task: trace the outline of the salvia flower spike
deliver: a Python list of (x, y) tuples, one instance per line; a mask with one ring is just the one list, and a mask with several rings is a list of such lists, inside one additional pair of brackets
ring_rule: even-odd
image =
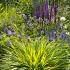
[(49, 19), (51, 22), (52, 18), (52, 6), (50, 6), (50, 15)]
[(42, 1), (40, 0), (40, 18), (42, 18)]
[(34, 0), (34, 16), (38, 15), (36, 13), (36, 0)]
[(47, 17), (48, 11), (48, 1), (46, 0), (46, 4), (44, 6), (44, 17)]
[(56, 22), (56, 19), (57, 7), (58, 6), (54, 5), (54, 22)]

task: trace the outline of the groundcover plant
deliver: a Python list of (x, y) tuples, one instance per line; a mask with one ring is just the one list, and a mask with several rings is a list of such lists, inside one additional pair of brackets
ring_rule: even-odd
[(0, 2), (0, 36), (0, 70), (70, 70), (70, 23), (69, 13), (70, 7), (69, 9), (70, 5), (69, 4), (70, 2), (65, 0), (64, 1), (60, 0), (61, 1), (57, 0), (23, 0), (2, 0)]

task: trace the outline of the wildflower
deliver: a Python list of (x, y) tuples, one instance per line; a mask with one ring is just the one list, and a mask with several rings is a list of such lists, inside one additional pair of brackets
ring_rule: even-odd
[(2, 30), (5, 32), (7, 32), (7, 27), (6, 27)]
[(17, 37), (21, 39), (23, 37), (20, 35)]
[(56, 19), (57, 7), (58, 6), (54, 5), (54, 20), (56, 23)]
[(12, 20), (16, 19), (16, 17), (15, 15), (12, 19)]
[(30, 39), (30, 36), (25, 37), (28, 39)]
[(38, 40), (41, 38), (37, 36), (35, 39)]
[(15, 29), (11, 27), (10, 30), (14, 31), (13, 30)]
[(46, 36), (49, 40), (49, 35), (50, 34), (46, 33)]
[(52, 18), (52, 6), (50, 6), (50, 15), (49, 19), (51, 22)]
[(23, 19), (25, 17), (27, 16), (24, 14), (22, 14)]
[(8, 40), (8, 46), (11, 46), (11, 40)]
[(66, 19), (66, 18), (62, 16), (63, 17), (60, 17), (61, 22), (62, 21), (65, 21)]
[(45, 22), (49, 22), (49, 20), (48, 19), (44, 19)]
[(6, 23), (6, 19), (2, 21), (2, 23)]
[(44, 30), (41, 30), (41, 34), (44, 34)]
[(12, 36), (13, 34), (9, 29), (8, 32), (8, 36)]
[(30, 22), (30, 18), (27, 18), (27, 24), (31, 23)]
[(66, 34), (64, 32), (62, 35), (61, 33), (61, 38), (65, 38), (66, 36)]
[(53, 30), (49, 33), (52, 34), (56, 34), (56, 32), (57, 31)]
[(36, 0), (34, 0), (34, 16), (36, 16)]
[(10, 16), (7, 17), (10, 18)]
[(49, 37), (49, 40), (53, 40), (53, 37)]
[(64, 25), (60, 24), (57, 24), (59, 25), (56, 27), (60, 28)]
[(16, 16), (13, 17), (16, 18)]

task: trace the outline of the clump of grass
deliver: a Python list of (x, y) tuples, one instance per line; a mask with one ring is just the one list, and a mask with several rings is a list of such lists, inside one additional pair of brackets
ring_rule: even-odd
[[(66, 70), (68, 63), (68, 53), (66, 47), (67, 49), (68, 45), (66, 43), (62, 45), (60, 42), (53, 42), (55, 41), (50, 42), (44, 38), (37, 40), (33, 40), (29, 39), (28, 42), (27, 41), (25, 45), (23, 42), (23, 40), (21, 43), (15, 40), (16, 41), (11, 42), (11, 46), (3, 49), (8, 53), (3, 57), (1, 64), (2, 63), (0, 67), (1, 67), (1, 70), (3, 69), (4, 70)], [(16, 43), (13, 43), (14, 42)]]

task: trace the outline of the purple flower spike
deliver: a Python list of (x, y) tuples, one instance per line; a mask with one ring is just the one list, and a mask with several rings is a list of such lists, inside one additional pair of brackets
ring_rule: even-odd
[(52, 6), (50, 6), (50, 15), (49, 19), (51, 22), (52, 18)]
[(36, 16), (36, 0), (34, 0), (34, 16)]
[(40, 18), (42, 18), (42, 2), (40, 0)]
[(47, 17), (48, 15), (48, 0), (46, 0), (46, 3), (44, 7), (44, 16)]
[(56, 19), (57, 7), (58, 6), (54, 5), (54, 22), (56, 22)]
[(8, 31), (8, 36), (12, 36), (13, 35), (11, 31), (9, 29)]

